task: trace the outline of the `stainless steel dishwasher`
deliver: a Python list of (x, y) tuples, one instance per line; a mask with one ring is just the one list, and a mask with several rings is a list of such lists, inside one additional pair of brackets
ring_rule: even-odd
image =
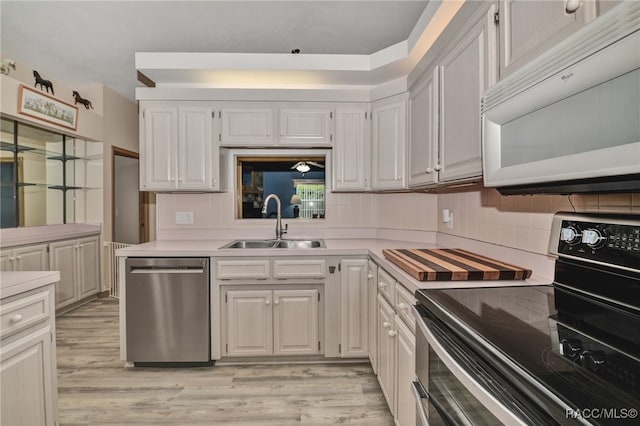
[(127, 360), (135, 365), (161, 364), (172, 365), (179, 363), (188, 363), (194, 365), (212, 365), (210, 353), (210, 309), (209, 286), (209, 258), (126, 258), (126, 269), (125, 298)]

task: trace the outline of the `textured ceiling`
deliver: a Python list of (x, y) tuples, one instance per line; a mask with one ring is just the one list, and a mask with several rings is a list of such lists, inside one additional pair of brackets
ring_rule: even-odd
[(241, 53), (288, 53), (296, 47), (306, 54), (352, 54), (368, 55), (406, 40), (428, 2), (423, 1), (117, 1), (0, 1), (1, 55), (30, 64), (49, 78), (69, 82), (79, 87), (102, 83), (133, 100), (135, 87), (141, 85), (136, 80), (134, 52), (218, 52)]

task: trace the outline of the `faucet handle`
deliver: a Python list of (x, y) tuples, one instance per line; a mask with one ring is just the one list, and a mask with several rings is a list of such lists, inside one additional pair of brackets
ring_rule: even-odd
[(287, 233), (288, 229), (288, 224), (284, 224), (284, 229), (282, 231), (283, 234)]

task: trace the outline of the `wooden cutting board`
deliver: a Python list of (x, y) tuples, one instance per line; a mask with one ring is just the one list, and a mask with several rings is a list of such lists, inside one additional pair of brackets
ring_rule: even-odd
[(515, 265), (503, 262), (462, 249), (383, 249), (383, 255), (390, 261), (397, 265), (416, 279), (420, 281), (475, 280), (523, 280), (528, 278), (533, 274), (531, 270)]

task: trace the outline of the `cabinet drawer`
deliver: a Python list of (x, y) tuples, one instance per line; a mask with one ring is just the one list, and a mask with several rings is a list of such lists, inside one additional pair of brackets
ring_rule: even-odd
[(412, 313), (411, 307), (417, 302), (415, 298), (401, 283), (396, 283), (395, 288), (395, 310), (398, 315), (415, 335), (415, 318)]
[(16, 333), (50, 317), (50, 290), (46, 289), (36, 293), (7, 303), (2, 305), (0, 312), (0, 337), (4, 338), (9, 335)]
[(378, 291), (386, 300), (390, 302), (392, 306), (395, 306), (394, 291), (395, 283), (395, 279), (385, 271), (381, 267), (378, 270)]
[(326, 261), (323, 259), (306, 259), (302, 260), (292, 259), (286, 259), (284, 260), (274, 260), (274, 268), (273, 277), (278, 279), (297, 278), (324, 278), (326, 275)]
[(216, 275), (218, 279), (226, 280), (233, 279), (266, 279), (270, 278), (270, 261), (266, 259), (241, 259), (239, 260), (218, 260), (216, 263)]

